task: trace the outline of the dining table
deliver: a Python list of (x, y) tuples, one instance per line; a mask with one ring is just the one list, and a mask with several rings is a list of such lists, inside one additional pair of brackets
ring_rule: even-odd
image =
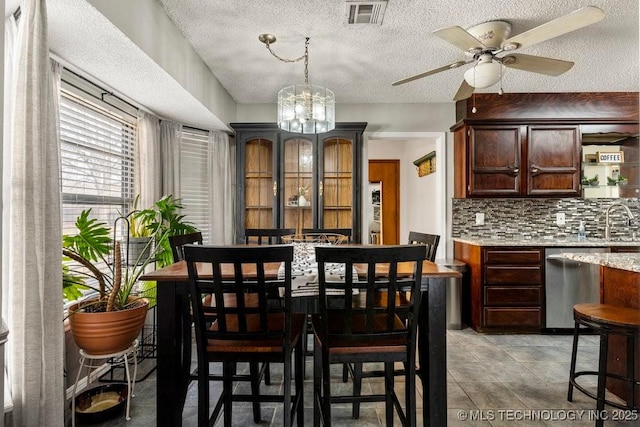
[[(189, 305), (187, 264), (184, 260), (145, 274), (139, 280), (157, 282), (156, 302), (157, 306), (157, 400), (156, 405), (157, 425), (177, 427), (182, 425), (182, 413), (190, 381), (191, 359), (191, 318)], [(418, 374), (423, 384), (423, 418), (425, 426), (446, 426), (447, 418), (446, 324), (446, 292), (447, 280), (460, 278), (462, 273), (429, 261), (423, 261), (421, 288), (422, 296), (418, 322)], [(277, 277), (280, 263), (265, 264), (265, 274), (269, 277)], [(197, 264), (198, 274), (202, 277), (211, 276), (211, 264)], [(412, 270), (412, 263), (400, 263), (397, 272), (410, 274)], [(246, 273), (249, 277), (256, 266), (246, 266)], [(367, 272), (356, 265), (357, 274), (364, 276)], [(380, 265), (375, 274), (384, 274), (385, 265)], [(228, 274), (232, 275), (232, 266), (229, 266)]]

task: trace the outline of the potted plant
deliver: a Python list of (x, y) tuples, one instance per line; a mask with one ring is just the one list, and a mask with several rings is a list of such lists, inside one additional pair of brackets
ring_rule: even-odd
[(153, 207), (141, 210), (135, 214), (137, 220), (142, 223), (151, 235), (156, 236), (163, 236), (162, 239), (155, 239), (155, 256), (158, 267), (163, 267), (173, 263), (173, 257), (168, 238), (170, 236), (192, 233), (198, 231), (194, 225), (184, 219), (185, 216), (181, 213), (183, 207), (179, 199), (174, 198), (172, 195), (166, 195), (156, 202)]
[(144, 220), (139, 214), (138, 204), (140, 196), (137, 195), (132, 206), (132, 212), (128, 215), (120, 215), (128, 221), (128, 240), (126, 248), (127, 261), (128, 265), (136, 265), (136, 263), (140, 262), (145, 258), (143, 255), (145, 250), (149, 250), (153, 249), (149, 243), (151, 240), (151, 232)]
[(196, 229), (184, 220), (184, 216), (179, 213), (183, 206), (171, 196), (165, 196), (151, 208), (132, 213), (131, 217), (143, 224), (150, 239), (131, 266), (124, 265), (121, 243), (112, 239), (110, 228), (104, 223), (90, 217), (91, 209), (82, 211), (75, 223), (77, 234), (63, 236), (63, 261), (74, 260), (83, 267), (78, 269), (63, 263), (63, 295), (71, 300), (77, 299), (83, 289), (94, 289), (98, 297), (75, 304), (69, 308), (69, 321), (73, 337), (79, 347), (92, 354), (108, 354), (126, 349), (139, 334), (144, 324), (149, 300), (136, 294), (136, 284), (147, 266), (155, 261), (167, 262), (165, 252), (171, 257), (167, 236)]

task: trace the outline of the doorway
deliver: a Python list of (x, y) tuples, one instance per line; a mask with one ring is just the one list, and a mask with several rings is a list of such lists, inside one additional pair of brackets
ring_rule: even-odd
[[(396, 224), (399, 228), (398, 241), (403, 244), (410, 230), (441, 235), (437, 258), (446, 258), (448, 251), (448, 224), (450, 220), (450, 207), (447, 202), (448, 176), (452, 183), (452, 166), (446, 167), (452, 158), (446, 155), (446, 134), (442, 132), (373, 132), (364, 134), (364, 157), (368, 161), (364, 164), (369, 167), (369, 161), (388, 160), (399, 160), (399, 177), (398, 185), (402, 185), (402, 189), (397, 191), (398, 207)], [(416, 165), (412, 162), (432, 151), (436, 151), (437, 165), (435, 172), (421, 178), (416, 172)], [(362, 200), (363, 206), (369, 209), (371, 192), (369, 186), (369, 170), (363, 173), (363, 182), (367, 185), (363, 189)], [(362, 236), (369, 236), (370, 230), (366, 218), (373, 214), (365, 209)]]
[(399, 197), (400, 175), (400, 161), (396, 159), (386, 159), (382, 160), (369, 160), (369, 182), (381, 182), (381, 216), (382, 244), (399, 244), (400, 224), (399, 217), (400, 206)]

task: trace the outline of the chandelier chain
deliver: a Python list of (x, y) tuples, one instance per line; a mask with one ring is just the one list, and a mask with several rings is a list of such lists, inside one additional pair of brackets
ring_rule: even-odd
[(298, 62), (304, 59), (305, 59), (305, 64), (309, 63), (308, 62), (308, 49), (309, 37), (305, 37), (305, 53), (301, 56), (300, 57), (295, 59), (291, 59), (283, 58), (278, 55), (270, 48), (270, 44), (268, 40), (264, 41), (266, 47), (271, 54), (279, 60), (286, 63), (291, 63)]

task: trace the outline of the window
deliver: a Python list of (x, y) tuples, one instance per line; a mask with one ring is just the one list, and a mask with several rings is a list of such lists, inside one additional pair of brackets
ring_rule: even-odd
[(133, 199), (134, 155), (136, 124), (135, 120), (127, 121), (82, 99), (63, 89), (60, 106), (60, 123), (63, 218), (63, 232), (67, 233), (73, 230), (73, 222), (82, 210), (91, 208), (93, 215), (111, 225), (121, 212), (127, 212)]
[[(62, 83), (60, 105), (61, 181), (63, 225), (63, 234), (75, 233), (74, 221), (83, 209), (91, 209), (92, 216), (112, 227), (117, 217), (129, 211), (134, 198), (134, 155), (137, 121), (136, 116), (110, 105), (102, 100), (107, 93), (78, 76), (64, 70)], [(117, 227), (118, 232), (116, 236), (118, 240), (125, 231), (124, 227)], [(84, 293), (89, 295), (93, 292), (89, 290)]]
[(128, 212), (134, 197), (134, 153), (137, 123), (137, 108), (83, 77), (65, 67), (62, 74), (60, 117), (61, 159), (61, 181), (63, 208), (63, 232), (66, 233), (73, 229), (73, 222), (81, 210), (91, 208), (93, 215), (111, 226), (120, 213)]
[(202, 232), (204, 241), (209, 242), (210, 229), (209, 222), (211, 203), (209, 192), (211, 178), (208, 163), (209, 150), (208, 132), (189, 128), (183, 127), (180, 154), (180, 198), (184, 207), (185, 218), (196, 226)]

